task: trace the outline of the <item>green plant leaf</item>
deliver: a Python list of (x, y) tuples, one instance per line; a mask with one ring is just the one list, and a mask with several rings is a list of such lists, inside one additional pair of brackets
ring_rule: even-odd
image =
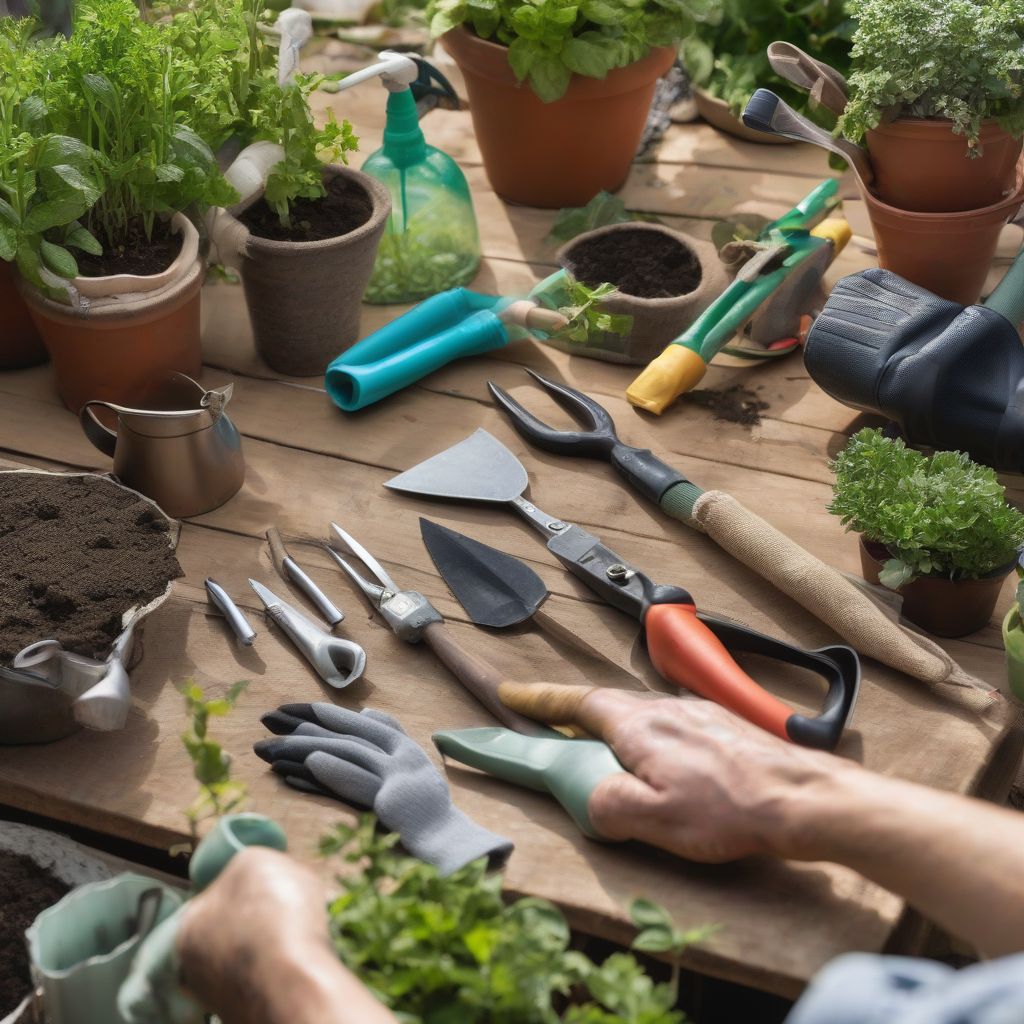
[(64, 247), (42, 239), (40, 246), (40, 254), (43, 261), (48, 268), (62, 278), (70, 279), (78, 276), (78, 267), (73, 255)]
[(79, 218), (88, 209), (88, 205), (76, 194), (68, 194), (67, 196), (39, 204), (31, 209), (25, 219), (23, 226), (25, 233), (38, 234), (51, 228), (62, 227)]
[(672, 929), (672, 920), (665, 908), (648, 899), (638, 898), (633, 900), (629, 906), (630, 917), (636, 927), (649, 927), (656, 926)]
[(915, 574), (913, 568), (902, 560), (893, 558), (886, 561), (879, 573), (879, 580), (882, 585), (892, 590), (898, 590), (913, 579)]
[(603, 78), (614, 65), (616, 53), (607, 46), (603, 36), (596, 32), (587, 32), (580, 36), (567, 40), (562, 50), (562, 59), (570, 71), (592, 78)]
[(65, 244), (70, 247), (77, 248), (89, 254), (98, 256), (103, 254), (103, 248), (99, 241), (84, 227), (79, 226), (70, 232), (65, 239)]
[(74, 137), (59, 135), (50, 135), (43, 139), (36, 153), (35, 160), (35, 165), (40, 168), (52, 168), (63, 164), (67, 165), (82, 166), (88, 165), (95, 157), (94, 151), (84, 143)]
[(571, 70), (559, 59), (545, 53), (541, 53), (536, 55), (530, 66), (529, 81), (531, 86), (537, 94), (539, 98), (545, 102), (552, 102), (563, 96), (571, 78)]
[(18, 235), (14, 228), (8, 224), (0, 222), (0, 260), (6, 262), (10, 262), (14, 260), (16, 254), (18, 242)]
[(19, 272), (26, 280), (40, 288), (45, 288), (45, 283), (41, 276), (41, 261), (38, 253), (24, 238), (19, 244), (15, 257), (15, 262)]

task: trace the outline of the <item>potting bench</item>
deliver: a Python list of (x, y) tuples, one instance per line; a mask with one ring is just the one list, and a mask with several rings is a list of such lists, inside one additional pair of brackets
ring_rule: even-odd
[[(425, 592), (446, 616), (459, 640), (512, 677), (641, 689), (645, 655), (633, 649), (631, 623), (593, 600), (549, 558), (525, 526), (488, 510), (423, 503), (382, 489), (384, 480), (484, 426), (522, 455), (536, 501), (600, 533), (609, 544), (665, 581), (685, 582), (703, 606), (811, 648), (835, 641), (827, 629), (714, 546), (625, 490), (607, 465), (548, 457), (523, 445), (486, 398), (488, 377), (515, 391), (525, 385), (524, 365), (550, 373), (600, 397), (615, 417), (623, 437), (676, 463), (705, 487), (726, 489), (826, 561), (856, 573), (856, 543), (826, 511), (831, 479), (827, 464), (858, 419), (811, 384), (797, 356), (754, 370), (711, 369), (705, 387), (745, 386), (768, 406), (754, 427), (717, 419), (697, 404), (681, 403), (659, 420), (637, 414), (623, 399), (633, 370), (562, 354), (531, 342), (451, 366), (393, 399), (348, 417), (329, 404), (318, 379), (282, 380), (262, 366), (252, 351), (241, 288), (216, 282), (204, 294), (206, 384), (236, 383), (230, 414), (243, 434), (248, 473), (243, 491), (221, 509), (184, 524), (178, 554), (185, 573), (167, 604), (146, 623), (132, 682), (135, 706), (125, 730), (113, 734), (81, 733), (52, 746), (0, 749), (0, 802), (161, 848), (186, 838), (185, 808), (195, 789), (180, 739), (186, 716), (176, 685), (191, 676), (213, 695), (241, 677), (253, 680), (235, 712), (214, 725), (255, 808), (284, 825), (296, 856), (314, 861), (317, 836), (352, 813), (341, 804), (289, 790), (250, 750), (264, 733), (258, 716), (284, 702), (325, 700), (386, 710), (428, 749), (433, 729), (488, 724), (487, 716), (426, 650), (400, 644), (326, 559), (304, 547), (302, 562), (348, 615), (340, 630), (366, 647), (370, 664), (364, 681), (341, 694), (330, 694), (259, 610), (245, 580), (254, 576), (288, 593), (271, 568), (263, 534), (273, 524), (287, 535), (323, 537), (334, 519), (377, 554), (401, 584)], [(900, 900), (841, 867), (756, 861), (717, 867), (694, 865), (637, 845), (603, 845), (586, 841), (552, 800), (452, 766), (448, 772), (459, 806), (517, 844), (505, 876), (509, 891), (554, 899), (581, 931), (628, 943), (627, 903), (640, 894), (658, 899), (682, 925), (720, 924), (713, 936), (685, 956), (695, 970), (792, 996), (821, 965), (842, 951), (917, 950), (922, 929)], [(744, 210), (776, 217), (829, 172), (818, 150), (739, 143), (700, 123), (671, 126), (653, 162), (637, 163), (622, 194), (628, 205), (705, 239), (717, 219)], [(840, 751), (878, 770), (959, 791), (1001, 795), (1015, 767), (1020, 738), (998, 722), (956, 709), (914, 681), (868, 661), (855, 721)], [(473, 628), (439, 579), (419, 539), (420, 514), (450, 525), (529, 560), (552, 589), (548, 612), (603, 653), (599, 659), (530, 629), (496, 635)], [(433, 111), (423, 121), (428, 139), (461, 160), (473, 188), (485, 257), (475, 288), (505, 294), (524, 293), (553, 267), (553, 247), (544, 241), (555, 213), (507, 206), (489, 190), (467, 112)], [(109, 468), (58, 400), (47, 367), (0, 375), (0, 447), (6, 464), (58, 469)], [(201, 582), (211, 574), (245, 607), (261, 633), (254, 648), (240, 650), (208, 606)], [(998, 688), (1005, 678), (997, 623), (947, 647), (964, 666)], [(352, 119), (367, 154), (380, 140), (383, 104), (373, 90), (346, 94), (337, 112)], [(804, 709), (815, 708), (821, 694), (758, 665), (767, 684)], [(870, 266), (873, 258), (854, 243), (839, 259), (832, 276)], [(364, 334), (404, 308), (365, 308)], [(529, 404), (556, 422), (565, 422), (534, 388)], [(1024, 500), (1022, 481), (1014, 479), (1011, 497)]]

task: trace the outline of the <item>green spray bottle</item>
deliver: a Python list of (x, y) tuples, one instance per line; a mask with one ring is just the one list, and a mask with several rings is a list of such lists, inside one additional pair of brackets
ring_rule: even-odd
[(345, 77), (338, 85), (343, 90), (377, 76), (389, 92), (383, 146), (367, 158), (361, 169), (384, 184), (392, 194), (393, 210), (379, 248), (374, 270), (363, 300), (379, 304), (416, 302), (440, 292), (468, 284), (476, 274), (480, 260), (479, 236), (469, 188), (463, 172), (449, 155), (426, 143), (410, 86), (419, 77), (419, 66), (411, 57), (391, 51), (382, 51), (377, 63)]

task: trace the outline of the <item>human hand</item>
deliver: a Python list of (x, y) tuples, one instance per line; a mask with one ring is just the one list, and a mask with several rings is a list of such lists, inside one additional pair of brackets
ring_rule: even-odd
[(799, 859), (816, 859), (815, 845), (804, 827), (807, 807), (843, 773), (861, 770), (850, 761), (782, 741), (710, 701), (669, 698), (650, 699), (611, 689), (505, 682), (499, 691), (502, 701), (516, 711), (552, 725), (573, 725), (608, 743), (627, 772), (610, 775), (595, 787), (587, 803), (591, 822), (604, 837), (617, 840), (636, 839), (693, 860), (718, 863), (764, 852)]

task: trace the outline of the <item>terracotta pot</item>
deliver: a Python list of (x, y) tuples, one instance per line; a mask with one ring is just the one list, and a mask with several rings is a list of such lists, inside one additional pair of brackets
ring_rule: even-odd
[(1007, 135), (995, 121), (984, 121), (980, 135), (980, 156), (969, 157), (966, 136), (954, 133), (949, 120), (900, 118), (867, 132), (867, 144), (875, 174), (874, 188), (879, 198), (888, 205), (908, 211), (927, 212), (969, 211), (998, 204), (1016, 190), (1016, 170), (1024, 140)]
[[(965, 636), (985, 626), (991, 620), (1005, 577), (1013, 570), (1014, 562), (980, 579), (955, 581), (944, 577), (918, 577), (896, 591), (903, 597), (902, 616), (933, 635), (952, 638)], [(870, 583), (880, 585), (879, 573), (890, 556), (884, 545), (861, 538), (859, 546), (863, 576)]]
[(877, 248), (879, 265), (944, 298), (966, 305), (974, 304), (979, 298), (993, 260), (1001, 231), (1008, 221), (1014, 217), (1024, 203), (1024, 165), (1018, 165), (1017, 186), (1012, 195), (990, 206), (975, 210), (950, 213), (924, 213), (901, 210), (882, 202), (862, 185), (861, 190), (870, 218)]
[(601, 190), (616, 191), (626, 179), (642, 135), (657, 79), (671, 67), (677, 52), (671, 47), (656, 48), (635, 64), (611, 70), (603, 80), (574, 75), (563, 98), (544, 104), (526, 83), (519, 84), (509, 64), (507, 47), (483, 40), (460, 26), (442, 36), (443, 44), (459, 66), (465, 80), (474, 129), (490, 182), (499, 196), (510, 202), (545, 208), (583, 206)]
[(188, 219), (177, 213), (172, 221), (172, 230), (185, 234), (182, 249), (169, 270), (154, 276), (161, 286), (143, 291), (147, 278), (131, 275), (117, 275), (101, 278), (76, 278), (73, 284), (92, 295), (74, 306), (51, 300), (21, 279), (18, 284), (53, 362), (58, 392), (67, 407), (77, 413), (89, 399), (143, 407), (171, 373), (180, 372), (194, 378), (201, 374), (200, 295), (205, 269), (197, 253), (198, 232)]
[(0, 371), (24, 368), (44, 362), (47, 357), (46, 350), (32, 320), (27, 306), (19, 293), (16, 282), (16, 275), (11, 264), (0, 261)]
[(764, 145), (793, 145), (795, 140), (782, 136), (758, 131), (747, 127), (732, 111), (728, 103), (699, 88), (694, 88), (693, 93), (697, 111), (701, 118), (716, 129), (741, 140)]
[(582, 234), (565, 245), (557, 253), (557, 261), (572, 273), (575, 267), (574, 252), (582, 243), (626, 231), (636, 231), (669, 236), (694, 253), (701, 267), (701, 280), (694, 290), (677, 296), (649, 298), (617, 293), (601, 302), (601, 307), (612, 313), (633, 316), (633, 328), (626, 336), (607, 333), (599, 338), (592, 337), (584, 344), (558, 340), (548, 343), (572, 354), (632, 365), (646, 365), (693, 322), (728, 285), (729, 278), (714, 245), (697, 240), (658, 224), (634, 222), (605, 226)]
[(377, 249), (392, 209), (389, 189), (368, 174), (340, 165), (325, 167), (325, 177), (342, 176), (360, 185), (373, 201), (370, 219), (347, 234), (319, 241), (300, 242), (272, 240), (253, 235), (236, 217), (262, 196), (258, 192), (234, 210), (221, 213), (216, 228), (220, 250), (230, 236), (242, 259), (236, 261), (240, 269), (256, 347), (263, 360), (273, 369), (284, 374), (299, 376), (321, 375), (333, 359), (359, 339), (361, 303), (374, 266)]

